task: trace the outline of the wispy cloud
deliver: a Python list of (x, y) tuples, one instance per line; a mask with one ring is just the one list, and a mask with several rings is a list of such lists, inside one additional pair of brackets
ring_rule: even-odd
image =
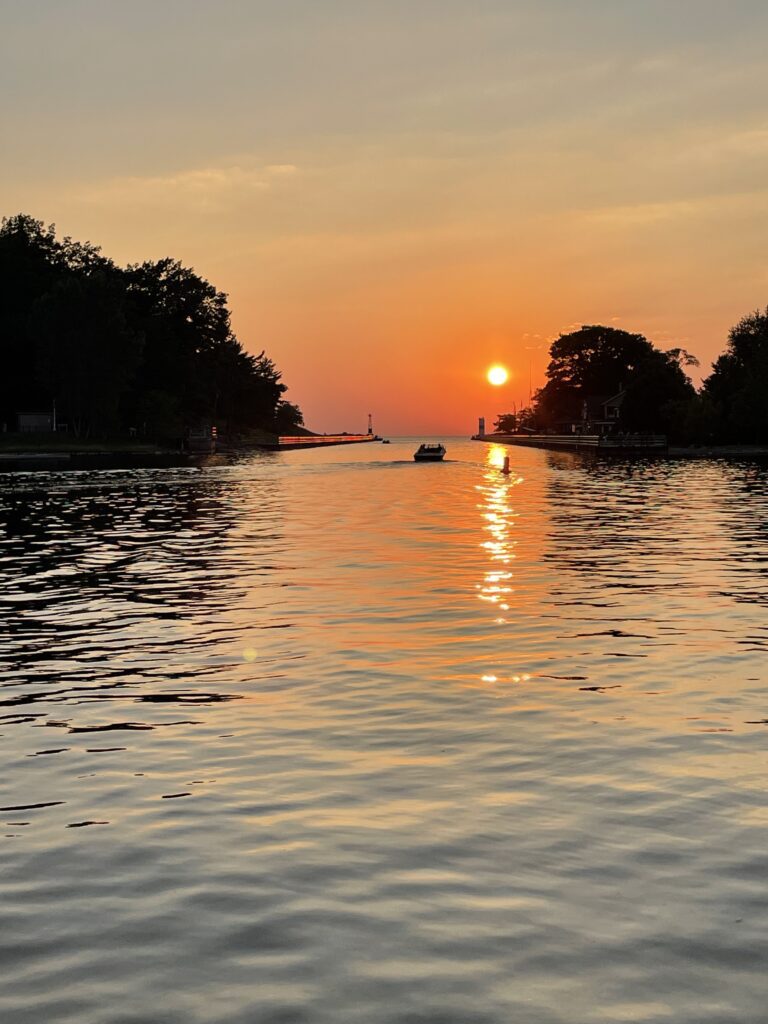
[(696, 161), (704, 160), (719, 161), (741, 160), (768, 156), (768, 127), (762, 126), (728, 133), (713, 132), (710, 137), (691, 146), (683, 155), (689, 159)]
[(710, 220), (728, 216), (733, 217), (747, 213), (764, 215), (768, 208), (768, 188), (723, 195), (712, 194), (689, 200), (674, 199), (667, 201), (608, 205), (592, 209), (576, 210), (573, 215), (575, 220), (608, 227), (625, 228), (651, 227), (672, 222)]
[(115, 177), (89, 188), (81, 197), (92, 203), (120, 203), (139, 206), (173, 205), (180, 206), (192, 206), (199, 210), (217, 211), (281, 186), (299, 172), (294, 164), (269, 164), (253, 166), (236, 165), (187, 169), (169, 175)]

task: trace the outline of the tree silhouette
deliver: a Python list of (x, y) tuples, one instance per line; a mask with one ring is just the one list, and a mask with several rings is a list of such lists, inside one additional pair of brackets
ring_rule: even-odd
[(758, 310), (742, 318), (730, 331), (726, 351), (713, 363), (713, 372), (703, 384), (702, 397), (708, 416), (710, 433), (727, 442), (768, 444), (768, 308), (762, 312)]
[(514, 433), (517, 428), (517, 415), (514, 413), (499, 414), (494, 422), (494, 428), (496, 433)]
[(232, 331), (226, 295), (181, 263), (171, 258), (119, 268), (93, 245), (57, 237), (54, 227), (23, 214), (2, 220), (0, 242), (0, 424), (12, 425), (20, 412), (58, 404), (60, 414), (77, 433), (106, 435), (137, 428), (156, 437), (181, 437), (186, 428), (205, 420), (217, 424), (222, 433), (245, 432), (253, 428), (274, 429), (278, 421), (286, 431), (302, 423), (299, 407), (282, 399), (286, 388), (275, 365), (263, 351), (256, 356), (246, 352)]
[(120, 402), (137, 367), (141, 354), (142, 339), (127, 323), (123, 309), (122, 296), (114, 281), (101, 274), (90, 276), (64, 278), (34, 304), (30, 320), (31, 334), (36, 343), (36, 377), (65, 413), (76, 437), (113, 433), (120, 428)]
[(527, 406), (514, 413), (509, 413), (499, 414), (494, 423), (495, 431), (499, 433), (514, 433), (521, 430), (532, 430), (535, 425), (535, 411)]
[(544, 425), (552, 427), (564, 421), (581, 419), (584, 402), (606, 400), (624, 390), (620, 422), (624, 430), (665, 430), (674, 432), (676, 403), (690, 401), (696, 392), (682, 368), (694, 359), (681, 348), (664, 352), (654, 347), (644, 336), (601, 325), (590, 325), (560, 337), (551, 345), (546, 385), (536, 394), (536, 416)]

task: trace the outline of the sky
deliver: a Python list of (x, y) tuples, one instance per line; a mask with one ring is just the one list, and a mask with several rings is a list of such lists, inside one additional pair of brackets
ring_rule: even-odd
[[(680, 345), (698, 355), (704, 377), (740, 317), (768, 303), (768, 4), (760, 0), (218, 0), (0, 0), (0, 214), (29, 213), (79, 240), (90, 240), (120, 264), (173, 255), (229, 294), (235, 332), (246, 348), (273, 358), (309, 426), (319, 431), (365, 430), (368, 411), (381, 434), (465, 434), (522, 402), (543, 382), (549, 344), (560, 333), (585, 323), (604, 323), (642, 333), (663, 349)], [(510, 383), (493, 390), (484, 377), (492, 362), (510, 367)]]

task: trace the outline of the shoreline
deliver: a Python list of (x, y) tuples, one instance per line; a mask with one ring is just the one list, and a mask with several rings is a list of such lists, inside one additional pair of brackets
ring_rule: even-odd
[(172, 468), (199, 467), (213, 460), (245, 453), (249, 451), (278, 452), (312, 448), (380, 442), (380, 436), (362, 435), (315, 435), (283, 437), (271, 441), (261, 440), (243, 444), (228, 444), (222, 441), (215, 452), (199, 452), (148, 445), (129, 446), (118, 443), (88, 444), (89, 443), (22, 447), (17, 445), (4, 449), (0, 440), (0, 474), (22, 471), (157, 468)]
[(768, 458), (768, 446), (760, 445), (713, 445), (709, 446), (669, 446), (666, 453), (669, 457), (676, 458), (701, 459), (706, 458)]
[(569, 437), (538, 435), (534, 436), (520, 435), (503, 435), (474, 435), (471, 440), (521, 447), (536, 447), (542, 449), (578, 452), (593, 452), (597, 454), (620, 455), (649, 456), (680, 459), (737, 459), (741, 458), (768, 459), (768, 446), (739, 444), (725, 445), (694, 445), (690, 446), (649, 444), (599, 445), (591, 438), (576, 440)]
[(18, 471), (63, 469), (68, 470), (151, 468), (179, 468), (199, 466), (208, 456), (196, 453), (162, 449), (140, 448), (112, 448), (107, 446), (98, 448), (65, 448), (61, 450), (21, 449), (4, 451), (0, 449), (0, 474)]

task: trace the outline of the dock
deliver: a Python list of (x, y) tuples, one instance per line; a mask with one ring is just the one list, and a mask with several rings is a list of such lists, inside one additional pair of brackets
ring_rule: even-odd
[(664, 453), (668, 447), (667, 437), (660, 434), (627, 433), (623, 434), (564, 434), (560, 435), (540, 434), (523, 435), (519, 434), (476, 434), (470, 439), (484, 442), (559, 450), (574, 451), (591, 451), (601, 453), (646, 452)]

